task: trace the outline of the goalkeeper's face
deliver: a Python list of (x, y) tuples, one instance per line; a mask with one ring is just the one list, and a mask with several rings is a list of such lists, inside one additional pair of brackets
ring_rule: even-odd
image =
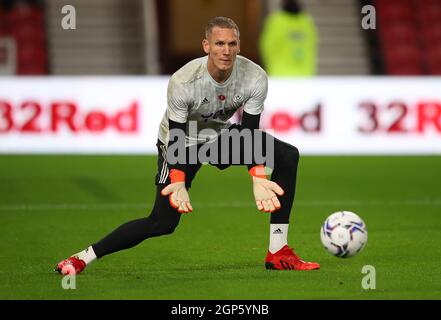
[(218, 70), (224, 72), (228, 71), (232, 69), (237, 55), (240, 51), (240, 44), (238, 35), (235, 29), (222, 28), (218, 27), (214, 27), (211, 31), (207, 38), (203, 40), (203, 47), (204, 51), (208, 54), (208, 64)]

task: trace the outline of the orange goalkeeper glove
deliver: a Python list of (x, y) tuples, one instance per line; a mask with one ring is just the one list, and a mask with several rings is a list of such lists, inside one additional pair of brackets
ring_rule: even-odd
[(193, 211), (190, 201), (189, 195), (187, 190), (185, 186), (185, 172), (175, 169), (170, 169), (170, 177), (171, 183), (160, 192), (164, 196), (169, 196), (169, 199), (171, 206), (181, 213), (187, 213)]
[(281, 205), (276, 195), (282, 196), (284, 193), (283, 189), (276, 183), (267, 179), (264, 169), (264, 165), (257, 165), (250, 169), (249, 172), (252, 177), (253, 181), (253, 191), (258, 211), (273, 212), (281, 208)]

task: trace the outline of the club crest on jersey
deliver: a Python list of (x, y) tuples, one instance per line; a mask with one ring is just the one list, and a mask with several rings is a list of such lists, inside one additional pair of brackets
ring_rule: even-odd
[(235, 95), (233, 99), (233, 102), (236, 103), (242, 102), (243, 98), (241, 95)]
[(226, 100), (226, 96), (221, 94), (221, 95), (218, 96), (218, 99), (222, 101), (225, 101)]

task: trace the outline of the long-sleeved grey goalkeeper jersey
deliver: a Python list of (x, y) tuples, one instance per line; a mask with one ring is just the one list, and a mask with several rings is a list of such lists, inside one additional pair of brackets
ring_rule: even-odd
[[(187, 123), (186, 140), (186, 146), (207, 142), (217, 136), (223, 129), (228, 128), (231, 124), (229, 120), (239, 107), (244, 106), (244, 111), (253, 115), (259, 114), (263, 111), (264, 103), (267, 95), (268, 83), (267, 75), (261, 67), (244, 57), (238, 55), (231, 75), (224, 83), (220, 84), (213, 79), (207, 69), (208, 55), (191, 61), (176, 72), (169, 81), (167, 95), (167, 108), (160, 125), (158, 139), (167, 145), (169, 140), (169, 119), (179, 123)], [(197, 132), (193, 129), (189, 130), (189, 124), (193, 120), (197, 125)], [(195, 123), (193, 122), (192, 129)]]

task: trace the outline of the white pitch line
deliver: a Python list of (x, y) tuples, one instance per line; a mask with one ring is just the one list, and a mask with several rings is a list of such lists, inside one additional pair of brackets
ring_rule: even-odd
[[(62, 210), (81, 210), (130, 209), (150, 209), (153, 205), (150, 203), (103, 203), (99, 204), (93, 203), (60, 203), (58, 204), (0, 204), (0, 211), (39, 211)], [(396, 206), (400, 205), (415, 206), (441, 206), (441, 199), (417, 199), (411, 200), (393, 200), (389, 201), (377, 200), (364, 201), (346, 200), (322, 201), (301, 201), (295, 202), (295, 206), (310, 207), (341, 206), (343, 207), (354, 206)], [(194, 208), (253, 208), (254, 204), (250, 201), (251, 202), (224, 202), (200, 203), (196, 202), (192, 203)]]

